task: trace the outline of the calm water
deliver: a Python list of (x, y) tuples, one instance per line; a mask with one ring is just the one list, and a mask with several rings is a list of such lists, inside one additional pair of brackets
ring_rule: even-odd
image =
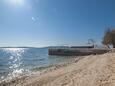
[(8, 78), (10, 79), (14, 77), (16, 77), (22, 74), (26, 74), (31, 72), (33, 68), (39, 67), (46, 66), (54, 64), (61, 62), (68, 61), (66, 60), (71, 58), (61, 57), (53, 56), (49, 56), (48, 53), (48, 49), (46, 48), (0, 48), (0, 80), (8, 79)]

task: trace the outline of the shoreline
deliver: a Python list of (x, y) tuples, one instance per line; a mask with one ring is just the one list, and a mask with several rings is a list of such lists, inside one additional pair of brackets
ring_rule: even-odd
[(50, 72), (56, 70), (60, 68), (62, 68), (77, 62), (81, 59), (85, 57), (86, 56), (67, 56), (69, 57), (65, 56), (68, 58), (70, 58), (68, 62), (62, 62), (50, 65), (47, 66), (46, 64), (46, 66), (36, 67), (31, 70), (31, 73), (19, 75), (18, 77), (15, 77), (11, 79), (5, 79), (0, 81), (0, 85), (1, 86), (1, 85), (4, 86), (4, 84), (8, 84), (12, 82), (12, 81), (15, 82), (16, 82), (22, 79), (23, 81), (23, 79), (33, 77), (37, 75), (38, 76), (42, 75), (48, 72)]
[(0, 83), (0, 86), (77, 86), (75, 85), (80, 86), (115, 86), (115, 53), (108, 53), (100, 55), (95, 55), (83, 56), (80, 58), (75, 60), (75, 61), (68, 64), (63, 64), (52, 66), (49, 68), (41, 70), (41, 72), (38, 71), (29, 76), (25, 77), (23, 77), (9, 81), (5, 81)]

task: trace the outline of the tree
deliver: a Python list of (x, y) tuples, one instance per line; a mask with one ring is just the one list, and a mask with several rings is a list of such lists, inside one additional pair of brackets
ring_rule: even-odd
[(115, 29), (110, 29), (110, 28), (105, 32), (104, 37), (102, 42), (105, 46), (106, 44), (109, 48), (109, 44), (110, 45), (114, 46), (112, 47), (115, 48)]
[(114, 28), (111, 32), (111, 43), (113, 46), (114, 49), (115, 47), (115, 30)]

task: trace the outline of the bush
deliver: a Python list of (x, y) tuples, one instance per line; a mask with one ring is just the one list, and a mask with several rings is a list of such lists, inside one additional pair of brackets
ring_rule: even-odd
[(115, 29), (108, 29), (105, 33), (104, 35), (103, 42), (101, 42), (105, 45), (110, 46), (108, 45), (113, 45), (113, 48), (115, 48)]

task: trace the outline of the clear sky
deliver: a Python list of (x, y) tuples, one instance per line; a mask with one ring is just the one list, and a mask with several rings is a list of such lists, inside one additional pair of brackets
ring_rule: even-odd
[(62, 45), (66, 44), (71, 45), (84, 45), (87, 43), (87, 39), (91, 39), (90, 38), (94, 39), (98, 44), (102, 40), (104, 32), (107, 27), (114, 27), (115, 25), (115, 0), (0, 0), (0, 46), (34, 46), (39, 47), (57, 45)]

